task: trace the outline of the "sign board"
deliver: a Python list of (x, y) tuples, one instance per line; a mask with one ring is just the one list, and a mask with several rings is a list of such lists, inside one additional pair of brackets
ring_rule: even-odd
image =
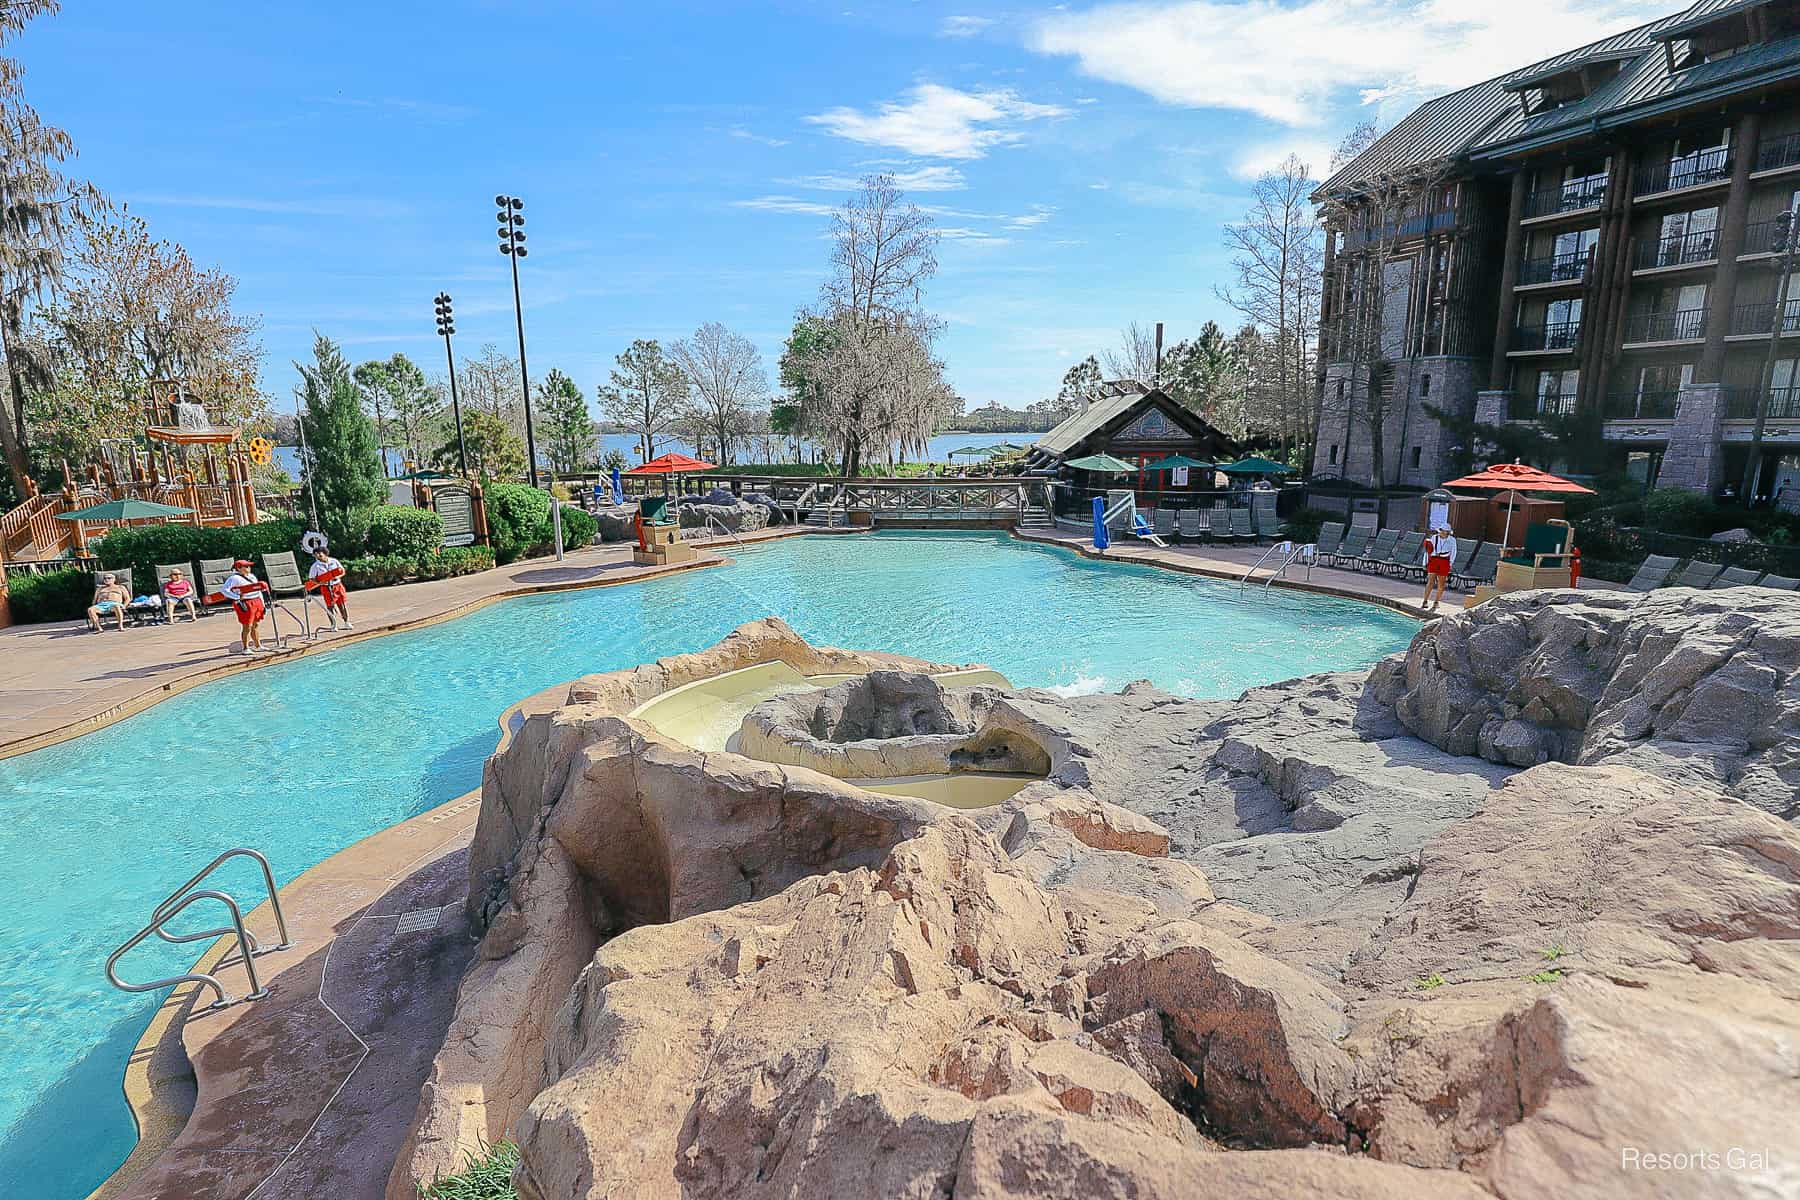
[(443, 484), (432, 487), (432, 505), (442, 519), (444, 530), (444, 546), (459, 547), (472, 545), (475, 539), (472, 500), (466, 487), (454, 484)]

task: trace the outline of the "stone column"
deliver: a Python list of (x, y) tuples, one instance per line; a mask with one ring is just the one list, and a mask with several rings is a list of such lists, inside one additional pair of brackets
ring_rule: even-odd
[(1508, 365), (1507, 354), (1515, 320), (1514, 292), (1518, 281), (1523, 233), (1521, 226), (1526, 201), (1528, 170), (1520, 165), (1512, 176), (1499, 294), (1499, 307), (1489, 381), (1490, 389), (1504, 389), (1508, 382)]
[[(1508, 420), (1512, 393), (1504, 389), (1477, 391), (1473, 417), (1474, 422), (1479, 426), (1494, 426), (1503, 425)], [(1471, 447), (1471, 461), (1474, 460), (1473, 448)]]
[(1725, 403), (1723, 388), (1717, 383), (1693, 383), (1681, 388), (1667, 448), (1657, 483), (1657, 489), (1678, 488), (1709, 496), (1717, 490), (1723, 479), (1722, 429)]
[(1705, 343), (1695, 371), (1697, 382), (1720, 382), (1735, 291), (1737, 259), (1744, 245), (1751, 187), (1749, 177), (1757, 150), (1758, 114), (1750, 112), (1740, 119), (1734, 131), (1733, 165), (1730, 188), (1721, 210), (1716, 237), (1718, 264), (1709, 292)]

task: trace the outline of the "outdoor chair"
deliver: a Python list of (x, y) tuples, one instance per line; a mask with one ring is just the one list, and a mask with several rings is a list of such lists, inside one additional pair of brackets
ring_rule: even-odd
[(1452, 581), (1465, 575), (1477, 550), (1479, 543), (1476, 539), (1468, 538), (1457, 539), (1458, 547), (1457, 552), (1451, 563), (1450, 577)]
[(93, 574), (93, 582), (96, 589), (99, 585), (100, 577), (104, 575), (112, 575), (116, 583), (132, 594), (134, 599), (136, 594), (133, 588), (133, 568), (127, 567), (120, 568), (103, 568), (95, 570)]
[(1646, 557), (1632, 578), (1626, 585), (1626, 590), (1634, 592), (1648, 592), (1663, 586), (1679, 561), (1675, 558), (1653, 554)]
[(1136, 513), (1129, 532), (1141, 540), (1147, 541), (1159, 547), (1166, 548), (1167, 544), (1142, 513)]
[(1764, 576), (1758, 586), (1771, 589), (1792, 591), (1800, 589), (1800, 578), (1781, 576), (1770, 574)]
[(1260, 540), (1253, 523), (1251, 511), (1247, 508), (1231, 509), (1231, 536), (1236, 541), (1257, 544)]
[(1207, 515), (1209, 521), (1208, 528), (1209, 539), (1215, 543), (1231, 543), (1237, 541), (1237, 535), (1231, 520), (1230, 510), (1215, 506)]
[(1368, 548), (1373, 532), (1372, 527), (1361, 525), (1352, 525), (1346, 530), (1337, 551), (1330, 556), (1332, 565), (1347, 566), (1359, 559)]
[(1421, 560), (1423, 552), (1424, 532), (1406, 532), (1397, 543), (1387, 562), (1377, 566), (1385, 573), (1390, 573), (1400, 577), (1407, 577), (1414, 571), (1418, 571), (1422, 577), (1424, 569)]
[(1178, 516), (1178, 535), (1184, 543), (1191, 541), (1197, 543), (1201, 541), (1206, 531), (1208, 515), (1197, 509), (1179, 509)]
[(233, 558), (203, 559), (199, 564), (198, 588), (200, 593), (199, 604), (203, 611), (211, 612), (217, 606), (210, 601), (210, 597), (217, 596), (225, 580), (233, 573)]
[[(173, 572), (179, 570), (191, 586), (193, 590), (189, 597), (193, 600), (195, 614), (203, 614), (206, 610), (203, 603), (201, 578), (190, 563), (177, 563), (173, 564), (156, 564), (155, 569), (159, 601), (163, 599), (165, 589)], [(164, 611), (166, 616), (167, 610), (165, 602)]]
[(1488, 542), (1481, 545), (1474, 553), (1467, 567), (1460, 571), (1453, 569), (1451, 582), (1463, 590), (1491, 583), (1495, 577), (1501, 554), (1502, 547), (1497, 542)]
[(1337, 551), (1342, 542), (1345, 531), (1344, 523), (1327, 521), (1320, 526), (1315, 543), (1317, 561), (1327, 562)]
[(1160, 507), (1154, 511), (1152, 523), (1154, 531), (1157, 535), (1166, 539), (1176, 536), (1176, 519), (1175, 510), (1165, 507)]
[(1723, 589), (1742, 586), (1754, 586), (1762, 577), (1762, 573), (1751, 569), (1732, 567), (1724, 570), (1709, 586), (1714, 589)]
[(1397, 527), (1379, 531), (1366, 551), (1353, 565), (1359, 570), (1368, 569), (1378, 570), (1389, 560), (1402, 533)]
[(1495, 578), (1496, 587), (1503, 592), (1551, 587), (1570, 587), (1572, 578), (1573, 529), (1566, 521), (1553, 520), (1527, 526), (1521, 553), (1502, 557)]
[(1702, 590), (1708, 588), (1718, 579), (1724, 568), (1720, 565), (1696, 559), (1692, 559), (1676, 577), (1671, 586), (1689, 587)]
[(262, 556), (264, 569), (263, 579), (269, 586), (272, 595), (278, 599), (305, 595), (305, 584), (293, 551), (285, 551), (278, 553), (267, 553)]
[(1252, 526), (1258, 539), (1272, 541), (1280, 540), (1283, 532), (1283, 523), (1276, 515), (1272, 504), (1258, 507), (1254, 506), (1250, 509)]

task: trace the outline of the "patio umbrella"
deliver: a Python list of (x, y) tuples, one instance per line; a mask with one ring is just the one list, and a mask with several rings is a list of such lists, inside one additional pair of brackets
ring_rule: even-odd
[(1260, 456), (1252, 456), (1217, 468), (1226, 474), (1258, 475), (1281, 474), (1288, 473), (1291, 469), (1285, 465)]
[(958, 448), (949, 452), (948, 457), (969, 456), (986, 456), (996, 453), (1001, 448), (997, 446), (983, 447), (971, 447)]
[(1064, 464), (1068, 467), (1100, 473), (1119, 474), (1132, 472), (1138, 469), (1135, 465), (1105, 453), (1101, 453), (1071, 460)]
[(393, 477), (391, 481), (432, 482), (453, 479), (451, 475), (428, 468), (418, 468)]
[(715, 465), (683, 454), (670, 453), (636, 466), (624, 473), (633, 476), (644, 476), (659, 475), (664, 477), (664, 489), (665, 497), (669, 492), (668, 479), (674, 475), (715, 469)]
[(108, 501), (85, 508), (57, 514), (57, 519), (69, 521), (117, 521), (172, 517), (192, 514), (193, 509), (134, 499)]
[[(1521, 492), (1528, 491), (1569, 494), (1594, 494), (1593, 490), (1575, 482), (1515, 461), (1511, 464), (1494, 464), (1477, 473), (1444, 483), (1441, 487), (1447, 489), (1455, 488), (1490, 489), (1497, 492), (1508, 491)], [(1509, 503), (1501, 546), (1506, 546), (1510, 539), (1510, 524), (1513, 508)]]

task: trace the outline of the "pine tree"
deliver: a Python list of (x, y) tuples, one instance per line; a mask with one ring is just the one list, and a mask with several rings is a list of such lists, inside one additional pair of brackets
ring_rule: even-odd
[(596, 444), (595, 427), (584, 396), (573, 380), (556, 369), (552, 369), (538, 388), (538, 413), (544, 433), (546, 451), (553, 469), (559, 472), (573, 472), (591, 469), (596, 460)]
[(361, 395), (349, 367), (336, 344), (323, 335), (316, 335), (313, 364), (294, 363), (303, 380), (295, 392), (302, 405), (301, 424), (305, 439), (308, 494), (316, 499), (319, 520), (339, 551), (356, 552), (374, 508), (386, 500), (386, 487), (372, 422), (362, 409)]

